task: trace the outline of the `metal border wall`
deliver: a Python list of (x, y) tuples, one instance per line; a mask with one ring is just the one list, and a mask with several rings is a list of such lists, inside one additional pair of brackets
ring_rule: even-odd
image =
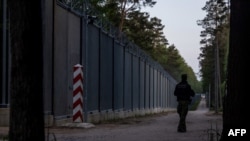
[[(117, 29), (99, 16), (98, 12), (91, 10), (90, 6), (77, 0), (56, 0), (52, 1), (46, 0), (44, 10), (44, 59), (44, 108), (46, 115), (52, 116), (55, 120), (68, 119), (72, 117), (73, 103), (73, 66), (77, 64), (83, 65), (84, 75), (84, 109), (85, 119), (91, 120), (98, 115), (100, 119), (110, 118), (110, 113), (119, 117), (130, 116), (136, 114), (151, 113), (161, 109), (176, 108), (176, 101), (173, 92), (176, 82), (158, 63), (153, 60), (142, 50), (136, 45), (132, 43), (127, 39), (125, 34), (120, 34)], [(2, 62), (0, 67), (1, 71), (1, 78), (5, 77), (5, 69), (8, 73), (10, 64), (8, 59), (4, 62)], [(5, 80), (1, 80), (1, 88), (8, 90), (10, 76), (8, 75)], [(1, 95), (1, 103), (5, 105), (8, 104), (9, 95)], [(0, 58), (5, 58), (5, 52), (10, 52), (2, 49)]]
[[(86, 80), (84, 85), (85, 91), (85, 115), (93, 114), (106, 113), (117, 111), (124, 112), (143, 110), (150, 111), (154, 109), (158, 109), (175, 108), (176, 102), (173, 92), (176, 82), (158, 63), (153, 60), (136, 45), (129, 41), (124, 34), (118, 38), (117, 33), (118, 30), (107, 22), (98, 17), (98, 13), (90, 9), (86, 3), (77, 4), (73, 4), (74, 1), (57, 1), (57, 7), (58, 11), (64, 10), (66, 12), (58, 12), (57, 16), (62, 17), (66, 15), (76, 17), (80, 24), (76, 24), (82, 32), (77, 34), (81, 40), (75, 49), (79, 50), (78, 56), (79, 60), (74, 62), (76, 64), (81, 62), (84, 68), (85, 78)], [(62, 41), (72, 42), (73, 38), (63, 31), (62, 30), (70, 31), (71, 25), (65, 24), (70, 22), (66, 20), (63, 22), (57, 23), (54, 25), (67, 26), (57, 30), (57, 32), (63, 32), (67, 37)], [(64, 63), (68, 68), (63, 69), (64, 71), (71, 67), (72, 63), (66, 63), (70, 58), (73, 46), (69, 45), (62, 45), (65, 50), (63, 54), (68, 54)], [(55, 94), (55, 98), (61, 96), (62, 101), (67, 101), (66, 98), (70, 98), (70, 96), (64, 96), (61, 94)], [(54, 116), (69, 115), (71, 114), (65, 108), (65, 112), (61, 112)], [(67, 76), (59, 79), (66, 79), (71, 77)], [(55, 89), (60, 89), (56, 87), (59, 84), (55, 84)], [(92, 19), (92, 16), (97, 16), (97, 18)], [(72, 17), (70, 23), (74, 23)], [(65, 84), (66, 87), (70, 87), (69, 84)], [(56, 105), (55, 110), (59, 109)], [(69, 93), (65, 95), (70, 95), (70, 91)], [(55, 62), (56, 65), (59, 62)], [(55, 52), (56, 54), (60, 52)]]

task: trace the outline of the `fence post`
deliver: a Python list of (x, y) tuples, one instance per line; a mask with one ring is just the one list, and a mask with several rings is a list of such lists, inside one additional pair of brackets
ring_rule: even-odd
[(83, 66), (79, 64), (75, 65), (73, 68), (73, 74), (73, 122), (83, 122)]

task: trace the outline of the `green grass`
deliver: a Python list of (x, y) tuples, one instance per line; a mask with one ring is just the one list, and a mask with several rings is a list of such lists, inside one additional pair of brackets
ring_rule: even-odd
[(8, 135), (0, 135), (0, 141), (8, 141)]
[(196, 110), (200, 102), (200, 100), (196, 100), (193, 104), (190, 105), (189, 110), (194, 111)]

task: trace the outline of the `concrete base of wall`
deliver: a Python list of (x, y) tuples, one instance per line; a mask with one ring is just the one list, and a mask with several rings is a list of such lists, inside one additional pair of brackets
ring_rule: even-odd
[(88, 117), (87, 122), (94, 123), (98, 123), (107, 120), (113, 120), (126, 118), (131, 117), (140, 116), (144, 116), (148, 114), (154, 114), (164, 112), (172, 112), (176, 111), (176, 109), (168, 108), (163, 109), (161, 108), (156, 108), (154, 109), (134, 109), (133, 111), (129, 110), (122, 110), (110, 111), (112, 110), (97, 112), (93, 112), (89, 113), (87, 119)]
[[(9, 127), (10, 112), (10, 108), (0, 108), (0, 126), (3, 127)], [(45, 115), (44, 117), (45, 127), (50, 126), (52, 126), (54, 121), (53, 120), (53, 115)]]
[(10, 112), (9, 108), (0, 108), (0, 126), (3, 127), (8, 127), (9, 125), (9, 119), (10, 115), (8, 114), (10, 114), (9, 110)]
[(48, 127), (53, 126), (54, 122), (54, 116), (52, 115), (45, 115), (44, 118), (45, 127)]
[[(95, 111), (88, 113), (87, 118), (87, 122), (90, 123), (97, 123), (108, 120), (113, 120), (126, 118), (131, 117), (140, 116), (144, 116), (148, 114), (154, 114), (164, 112), (173, 112), (177, 110), (174, 108), (155, 108), (153, 109), (134, 109), (133, 111), (131, 110), (114, 110), (116, 111), (111, 110), (101, 111), (102, 112)], [(64, 123), (72, 123), (72, 117), (63, 119), (55, 119), (53, 115), (45, 115), (44, 117), (45, 123), (45, 127), (54, 126), (61, 126), (66, 124)], [(0, 126), (4, 127), (8, 127), (9, 125), (9, 108), (0, 108)]]
[(64, 118), (66, 119), (55, 120), (54, 118), (54, 126), (62, 126), (66, 123), (72, 123), (73, 121), (73, 119), (71, 118)]

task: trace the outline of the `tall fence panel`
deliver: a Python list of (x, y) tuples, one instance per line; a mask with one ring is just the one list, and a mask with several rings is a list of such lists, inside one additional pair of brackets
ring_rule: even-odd
[[(73, 62), (79, 59), (79, 54), (73, 55), (76, 51), (75, 50), (79, 51), (80, 47), (80, 18), (73, 14), (68, 12), (64, 9), (60, 7), (56, 7), (55, 20), (56, 23), (60, 23), (55, 26), (54, 33), (56, 38), (54, 40), (53, 60), (50, 60), (55, 62), (53, 68), (54, 68), (53, 77), (54, 86), (53, 93), (53, 112), (56, 118), (61, 119), (72, 115), (72, 101), (73, 81), (72, 83), (73, 66), (79, 62)], [(49, 101), (49, 99), (45, 99), (45, 101)], [(44, 69), (47, 70), (49, 69)]]
[(149, 72), (149, 78), (150, 76), (149, 81), (149, 89), (150, 87), (149, 92), (149, 108), (154, 108), (154, 93), (153, 95), (154, 91), (154, 72), (153, 67), (154, 66), (150, 65)]
[(118, 110), (123, 109), (124, 101), (123, 102), (124, 92), (124, 58), (124, 48), (119, 43), (115, 42), (114, 43), (114, 62), (114, 71), (113, 69), (114, 77), (114, 83), (113, 87), (114, 93), (114, 110)]
[(132, 106), (132, 82), (131, 84), (132, 76), (132, 55), (133, 54), (129, 53), (129, 48), (126, 48), (125, 54), (124, 75), (124, 109), (127, 110), (131, 110)]
[(113, 39), (111, 38), (106, 34), (102, 32), (103, 33), (99, 33), (100, 35), (100, 110), (109, 110), (113, 108), (112, 105), (113, 100), (112, 95), (113, 97), (113, 59)]
[(139, 85), (139, 75), (140, 77), (139, 72), (139, 56), (138, 58), (137, 54), (136, 54), (131, 57), (133, 57), (132, 62), (133, 71), (132, 72), (132, 93), (133, 105), (133, 109), (138, 109), (139, 107), (139, 101), (140, 103), (139, 98), (140, 93), (139, 90), (140, 90)]
[(84, 59), (88, 61), (88, 65), (86, 69), (87, 69), (86, 75), (88, 76), (87, 79), (87, 103), (87, 107), (88, 111), (99, 111), (100, 105), (100, 64), (100, 46), (99, 29), (97, 28), (93, 25), (88, 25), (88, 42), (86, 48), (88, 48), (88, 53), (87, 51), (88, 56), (89, 57)]
[(145, 109), (149, 109), (150, 107), (149, 108), (150, 100), (150, 67), (148, 63), (147, 62), (146, 66), (145, 70), (146, 69), (145, 82), (146, 86), (145, 84)]
[(139, 102), (140, 104), (139, 105), (140, 109), (144, 109), (145, 107), (145, 83), (146, 85), (145, 80), (145, 61), (142, 59), (140, 59), (139, 70), (139, 77), (140, 75), (139, 80), (139, 99), (140, 97)]
[(153, 87), (154, 85), (153, 94), (154, 98), (153, 99), (153, 107), (156, 108), (158, 107), (158, 94), (159, 96), (158, 91), (158, 78), (157, 69), (154, 69), (153, 72)]

